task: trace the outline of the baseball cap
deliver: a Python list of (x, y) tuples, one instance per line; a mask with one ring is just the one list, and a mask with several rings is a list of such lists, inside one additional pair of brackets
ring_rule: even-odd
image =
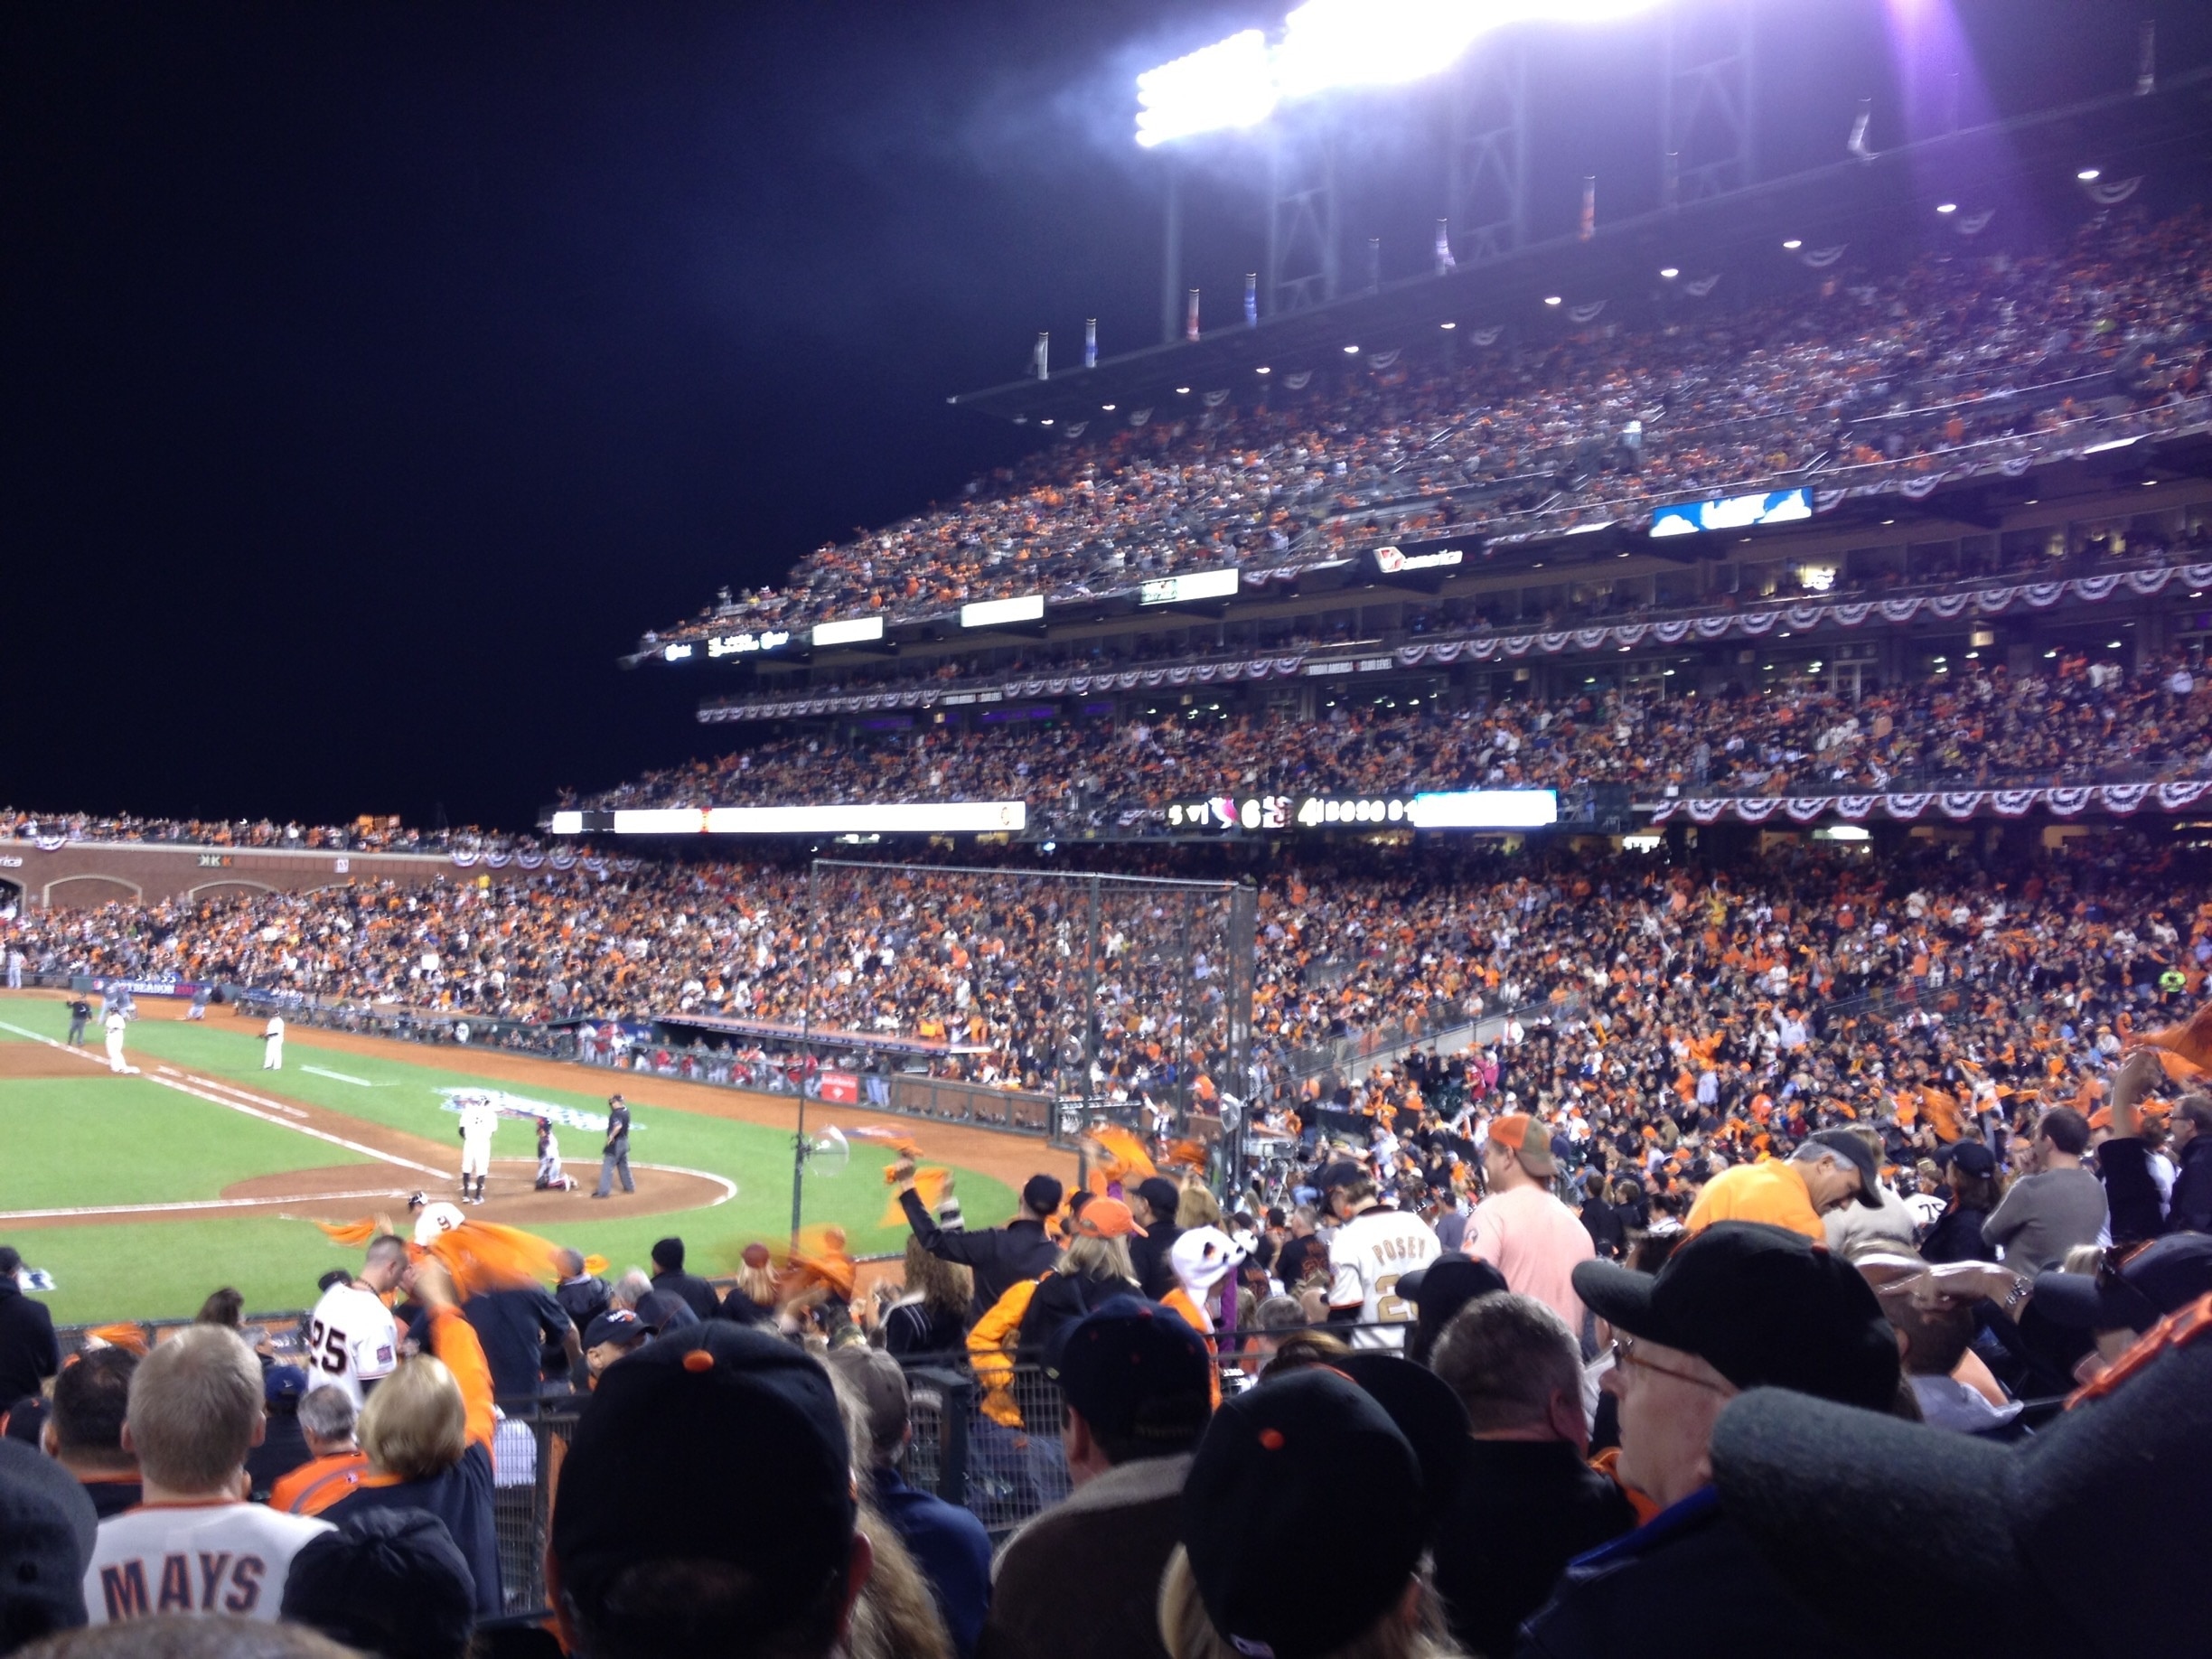
[(651, 1259), (656, 1267), (673, 1272), (682, 1272), (687, 1256), (684, 1242), (680, 1237), (670, 1236), (655, 1241), (651, 1249)]
[(1316, 1185), (1319, 1192), (1323, 1195), (1369, 1177), (1366, 1171), (1359, 1165), (1348, 1160), (1338, 1160), (1325, 1167), (1316, 1178)]
[(1556, 1173), (1556, 1163), (1551, 1147), (1550, 1129), (1532, 1115), (1514, 1112), (1500, 1115), (1489, 1127), (1488, 1139), (1515, 1153), (1523, 1168), (1532, 1175), (1548, 1177)]
[(1432, 1349), (1446, 1325), (1470, 1302), (1483, 1296), (1507, 1290), (1509, 1287), (1502, 1273), (1494, 1266), (1460, 1251), (1447, 1251), (1430, 1262), (1399, 1277), (1394, 1294), (1413, 1303), (1416, 1309), (1416, 1331), (1409, 1356), (1418, 1359)]
[(1136, 1441), (1158, 1440), (1164, 1453), (1186, 1449), (1204, 1427), (1212, 1409), (1211, 1360), (1202, 1336), (1173, 1310), (1130, 1294), (1108, 1298), (1085, 1317), (1066, 1326), (1048, 1352), (1046, 1372), (1058, 1383), (1068, 1404), (1101, 1435)]
[(2147, 1331), (2165, 1316), (2212, 1291), (2212, 1235), (2187, 1232), (2159, 1240), (2132, 1251), (2116, 1268), (2108, 1266), (2094, 1275), (2044, 1271), (2035, 1279), (2035, 1305), (2050, 1321), (2076, 1329)]
[(586, 1352), (608, 1343), (637, 1343), (650, 1338), (654, 1333), (634, 1312), (625, 1309), (610, 1309), (596, 1316), (589, 1323), (583, 1336), (582, 1345)]
[[(2002, 1653), (2009, 1659), (2078, 1659), (2198, 1651), (2204, 1645), (2202, 1598), (2187, 1588), (2201, 1579), (2203, 1540), (2212, 1529), (2212, 1296), (2165, 1318), (2099, 1381), (2035, 1436), (2010, 1446), (1766, 1388), (1730, 1402), (1717, 1421), (1711, 1455), (1722, 1505), (1780, 1576), (1852, 1646), (1901, 1659), (1954, 1659), (1962, 1653)], [(2084, 1528), (2102, 1523), (2127, 1526), (2126, 1547), (2100, 1552), (2093, 1570), (2084, 1567)], [(1853, 1578), (1881, 1589), (1869, 1596), (1837, 1595), (1837, 1541), (1849, 1540)], [(2153, 1525), (2129, 1525), (2128, 1517), (2156, 1517)]]
[(333, 1529), (312, 1538), (294, 1557), (284, 1585), (280, 1615), (361, 1652), (390, 1655), (455, 1654), (466, 1651), (474, 1622), (475, 1583), (471, 1570), (442, 1521), (426, 1509), (370, 1508), (346, 1515)]
[(1180, 1191), (1174, 1182), (1166, 1177), (1155, 1175), (1140, 1181), (1134, 1189), (1135, 1195), (1140, 1197), (1147, 1203), (1156, 1218), (1172, 1223), (1180, 1203)]
[(1816, 1131), (1807, 1137), (1807, 1144), (1819, 1146), (1847, 1159), (1861, 1174), (1861, 1185), (1855, 1200), (1862, 1206), (1876, 1209), (1882, 1208), (1879, 1166), (1875, 1154), (1858, 1135), (1848, 1129), (1829, 1129)]
[(1722, 1221), (1693, 1235), (1676, 1249), (1655, 1277), (1603, 1261), (1582, 1261), (1572, 1269), (1573, 1289), (1591, 1310), (1621, 1331), (1699, 1355), (1739, 1389), (1776, 1386), (1881, 1411), (1891, 1408), (1900, 1373), (1897, 1344), (1873, 1290), (1856, 1269), (1794, 1231), (1758, 1223)]
[(1056, 1178), (1045, 1174), (1036, 1174), (1028, 1178), (1022, 1190), (1022, 1200), (1026, 1208), (1035, 1214), (1049, 1214), (1059, 1208), (1064, 1194), (1063, 1184)]
[(0, 1439), (0, 1636), (12, 1647), (58, 1631), (82, 1626), (88, 1621), (81, 1583), (96, 1542), (98, 1519), (90, 1499), (78, 1481), (59, 1463), (14, 1439)]
[[(1214, 1628), (1248, 1659), (1320, 1659), (1371, 1628), (1402, 1598), (1421, 1554), (1425, 1534), (1423, 1480), (1416, 1451), (1380, 1403), (1349, 1378), (1331, 1369), (1308, 1369), (1263, 1384), (1223, 1402), (1199, 1444), (1183, 1491), (1181, 1534), (1199, 1595)], [(1298, 1559), (1320, 1538), (1330, 1539), (1326, 1572), (1309, 1579), (1298, 1594), (1287, 1594), (1279, 1562)], [(1344, 1526), (1345, 1503), (1352, 1493), (1359, 1496), (1360, 1523)]]
[(1471, 1427), (1465, 1406), (1451, 1387), (1424, 1364), (1413, 1364), (1393, 1352), (1361, 1349), (1332, 1362), (1333, 1367), (1350, 1377), (1380, 1404), (1413, 1448), (1423, 1479), (1423, 1512), (1430, 1527), (1447, 1510), (1471, 1470)]
[(1105, 1197), (1093, 1197), (1089, 1199), (1071, 1219), (1070, 1231), (1080, 1236), (1106, 1239), (1132, 1235), (1142, 1237), (1148, 1236), (1146, 1230), (1137, 1224), (1127, 1204), (1121, 1201)]
[(1204, 1291), (1211, 1289), (1244, 1260), (1249, 1251), (1222, 1230), (1210, 1224), (1184, 1230), (1178, 1233), (1169, 1251), (1171, 1269), (1186, 1290)]
[(750, 1582), (743, 1615), (764, 1630), (774, 1629), (814, 1603), (846, 1564), (857, 1518), (851, 1458), (839, 1401), (827, 1372), (802, 1350), (754, 1328), (717, 1320), (682, 1330), (647, 1345), (605, 1372), (579, 1419), (558, 1477), (550, 1548), (565, 1589), (582, 1602), (596, 1601), (631, 1568), (671, 1559), (723, 1561), (745, 1570)]
[(295, 1402), (304, 1397), (308, 1389), (308, 1375), (303, 1368), (288, 1364), (276, 1364), (269, 1367), (264, 1373), (265, 1402), (272, 1405), (286, 1401)]
[(1962, 1140), (1938, 1153), (1939, 1158), (1946, 1160), (1966, 1175), (1985, 1178), (1993, 1177), (1996, 1172), (1996, 1161), (1993, 1151), (1984, 1142)]

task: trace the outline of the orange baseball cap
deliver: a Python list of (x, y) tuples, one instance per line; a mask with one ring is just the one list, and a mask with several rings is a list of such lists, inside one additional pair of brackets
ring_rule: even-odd
[(1488, 1139), (1500, 1144), (1515, 1153), (1523, 1167), (1532, 1175), (1548, 1177), (1556, 1173), (1556, 1164), (1551, 1147), (1550, 1131), (1537, 1118), (1522, 1112), (1502, 1115), (1490, 1125)]
[(1070, 1230), (1078, 1236), (1105, 1239), (1131, 1235), (1141, 1237), (1148, 1236), (1145, 1229), (1137, 1224), (1128, 1205), (1121, 1200), (1098, 1196), (1087, 1202), (1071, 1222)]

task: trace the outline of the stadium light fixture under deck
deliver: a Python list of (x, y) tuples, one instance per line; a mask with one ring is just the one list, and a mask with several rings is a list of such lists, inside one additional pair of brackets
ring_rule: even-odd
[(1448, 70), (1480, 38), (1522, 23), (1603, 23), (1651, 9), (1658, 0), (1308, 0), (1289, 13), (1273, 40), (1259, 28), (1245, 30), (1139, 75), (1136, 142), (1148, 148), (1209, 133), (1251, 128), (1265, 122), (1279, 107), (1336, 89), (1398, 87)]

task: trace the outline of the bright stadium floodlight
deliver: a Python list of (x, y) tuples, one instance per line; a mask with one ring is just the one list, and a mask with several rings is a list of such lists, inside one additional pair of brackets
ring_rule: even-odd
[(1248, 30), (1139, 75), (1137, 140), (1145, 148), (1210, 132), (1255, 126), (1267, 119), (1279, 104), (1335, 89), (1391, 87), (1422, 80), (1449, 69), (1482, 36), (1523, 22), (1605, 23), (1652, 8), (1658, 0), (1308, 0), (1287, 14), (1279, 38), (1271, 47), (1261, 30)]
[(1251, 127), (1264, 121), (1275, 108), (1278, 96), (1265, 37), (1253, 28), (1139, 75), (1138, 144), (1148, 147), (1208, 132)]

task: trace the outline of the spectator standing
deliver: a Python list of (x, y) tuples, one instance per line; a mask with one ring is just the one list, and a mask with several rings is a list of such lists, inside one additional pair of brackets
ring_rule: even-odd
[(972, 1294), (970, 1270), (930, 1254), (918, 1237), (910, 1233), (904, 1250), (904, 1295), (883, 1314), (885, 1349), (893, 1355), (956, 1354), (961, 1348)]
[(1074, 1491), (1024, 1525), (1004, 1544), (995, 1565), (992, 1604), (978, 1648), (979, 1659), (1141, 1659), (1164, 1654), (1156, 1608), (1161, 1573), (1176, 1547), (1192, 1457), (1212, 1410), (1212, 1370), (1204, 1341), (1177, 1314), (1133, 1295), (1111, 1298), (1064, 1331), (1047, 1366), (1064, 1399), (1062, 1442)]
[(2107, 1224), (2108, 1208), (2103, 1182), (2083, 1164), (2090, 1136), (2085, 1118), (2073, 1108), (2060, 1107), (2046, 1111), (2038, 1125), (2029, 1154), (2033, 1172), (2018, 1177), (1982, 1228), (1984, 1242), (2003, 1251), (2003, 1263), (2017, 1272), (2033, 1274), (2058, 1265), (2074, 1246), (2096, 1242)]
[[(1714, 1422), (1738, 1394), (1755, 1388), (1787, 1388), (1879, 1412), (1895, 1408), (1900, 1373), (1893, 1335), (1872, 1290), (1857, 1270), (1801, 1233), (1775, 1225), (1724, 1221), (1691, 1235), (1654, 1278), (1611, 1263), (1586, 1262), (1574, 1276), (1580, 1298), (1614, 1332), (1614, 1364), (1604, 1382), (1619, 1404), (1619, 1478), (1660, 1509), (1644, 1526), (1570, 1564), (1549, 1603), (1524, 1626), (1523, 1655), (1608, 1655), (1632, 1652), (1645, 1659), (1786, 1651), (1801, 1659), (1856, 1653), (1826, 1637), (1819, 1617), (1775, 1576), (1713, 1492), (1710, 1448)], [(1666, 1602), (1695, 1606), (1695, 1618), (1653, 1618), (1653, 1608)]]
[(358, 1412), (345, 1390), (327, 1383), (312, 1389), (300, 1402), (297, 1420), (312, 1457), (275, 1482), (268, 1499), (271, 1507), (286, 1513), (311, 1516), (320, 1514), (354, 1489), (370, 1461), (356, 1441)]
[(495, 1397), (509, 1400), (534, 1400), (548, 1391), (546, 1356), (548, 1351), (558, 1354), (562, 1378), (580, 1371), (583, 1355), (577, 1328), (554, 1295), (538, 1284), (485, 1289), (469, 1296), (461, 1307), (463, 1314), (476, 1333), (490, 1368)]
[(2169, 1209), (2168, 1224), (2172, 1231), (2212, 1232), (2212, 1098), (2198, 1092), (2183, 1098), (2174, 1110), (2172, 1134), (2179, 1162)]
[(1434, 1233), (1418, 1216), (1404, 1214), (1382, 1202), (1374, 1178), (1354, 1166), (1338, 1166), (1323, 1172), (1321, 1183), (1327, 1203), (1340, 1223), (1329, 1247), (1332, 1282), (1328, 1298), (1330, 1319), (1360, 1326), (1349, 1336), (1354, 1348), (1401, 1349), (1407, 1334), (1399, 1327), (1413, 1319), (1414, 1308), (1395, 1292), (1401, 1275), (1427, 1265), (1439, 1254)]
[(839, 1403), (824, 1368), (798, 1348), (760, 1330), (716, 1320), (658, 1342), (608, 1369), (579, 1421), (558, 1476), (548, 1556), (548, 1589), (565, 1648), (578, 1659), (630, 1659), (631, 1655), (735, 1653), (826, 1659), (845, 1642), (875, 1555), (859, 1526), (850, 1454)]
[(1868, 1208), (1880, 1208), (1879, 1166), (1864, 1143), (1845, 1129), (1815, 1131), (1787, 1161), (1768, 1159), (1723, 1170), (1704, 1186), (1683, 1224), (1693, 1234), (1719, 1222), (1732, 1220), (1784, 1226), (1816, 1242), (1826, 1242), (1824, 1214), (1855, 1201)]
[(1884, 1240), (1910, 1251), (1917, 1241), (1918, 1219), (1908, 1202), (1878, 1175), (1886, 1152), (1879, 1136), (1871, 1127), (1851, 1126), (1837, 1132), (1851, 1136), (1866, 1147), (1878, 1176), (1866, 1188), (1879, 1202), (1842, 1205), (1825, 1212), (1822, 1221), (1828, 1248), (1841, 1253), (1863, 1242)]
[(989, 1311), (1014, 1284), (1036, 1278), (1054, 1264), (1058, 1250), (1045, 1233), (1045, 1223), (1057, 1212), (1065, 1190), (1059, 1180), (1045, 1173), (1032, 1176), (1022, 1187), (1020, 1213), (1003, 1228), (979, 1231), (942, 1229), (929, 1214), (914, 1185), (910, 1168), (897, 1186), (898, 1201), (914, 1233), (932, 1255), (970, 1268), (974, 1280), (973, 1313), (977, 1317)]
[(586, 1382), (587, 1388), (595, 1388), (599, 1379), (609, 1366), (642, 1347), (653, 1335), (634, 1312), (624, 1308), (613, 1308), (594, 1319), (583, 1336), (586, 1364)]
[(1483, 1147), (1482, 1163), (1490, 1195), (1475, 1207), (1471, 1254), (1495, 1266), (1514, 1292), (1537, 1297), (1579, 1333), (1582, 1321), (1582, 1307), (1573, 1289), (1573, 1268), (1595, 1256), (1594, 1240), (1578, 1215), (1553, 1195), (1547, 1184), (1558, 1174), (1550, 1129), (1532, 1115), (1508, 1112), (1493, 1121)]
[(60, 1350), (48, 1308), (26, 1297), (22, 1289), (23, 1260), (13, 1247), (0, 1246), (0, 1401), (12, 1402), (23, 1397), (41, 1395), (45, 1379), (54, 1376), (60, 1368)]
[(683, 1239), (672, 1236), (659, 1240), (651, 1246), (651, 1261), (655, 1270), (650, 1282), (656, 1292), (680, 1299), (701, 1320), (713, 1318), (718, 1313), (720, 1299), (706, 1279), (685, 1270), (686, 1249)]
[(159, 1345), (137, 1365), (131, 1379), (123, 1443), (139, 1458), (144, 1487), (141, 1506), (104, 1521), (82, 1586), (90, 1623), (121, 1622), (162, 1613), (230, 1614), (264, 1620), (276, 1619), (290, 1561), (328, 1523), (244, 1502), (245, 1461), (264, 1431), (263, 1377), (252, 1352), (234, 1333), (217, 1326), (195, 1324)]
[(346, 1282), (327, 1287), (311, 1312), (305, 1335), (305, 1364), (315, 1375), (345, 1390), (358, 1410), (370, 1390), (398, 1364), (398, 1327), (385, 1299), (398, 1290), (410, 1271), (407, 1242), (389, 1233), (371, 1240), (366, 1250), (362, 1270)]
[(1973, 1260), (1994, 1261), (1994, 1250), (1983, 1242), (1982, 1225), (1998, 1201), (1995, 1157), (1989, 1147), (1980, 1141), (1961, 1140), (1947, 1149), (1947, 1204), (1919, 1248), (1926, 1261), (1937, 1264)]
[(126, 1347), (109, 1346), (87, 1351), (56, 1378), (49, 1416), (42, 1430), (42, 1447), (83, 1486), (99, 1519), (136, 1507), (143, 1497), (138, 1459), (124, 1447), (122, 1432), (127, 1411), (130, 1382), (139, 1356)]
[(309, 1386), (308, 1373), (296, 1365), (271, 1364), (263, 1373), (266, 1431), (262, 1441), (252, 1449), (247, 1460), (250, 1495), (256, 1502), (267, 1502), (275, 1480), (308, 1461), (312, 1456), (297, 1418), (298, 1407)]
[(1157, 1174), (1140, 1180), (1128, 1195), (1127, 1205), (1139, 1228), (1130, 1240), (1130, 1259), (1144, 1296), (1154, 1300), (1163, 1300), (1178, 1285), (1170, 1257), (1176, 1239), (1182, 1230), (1178, 1223), (1183, 1196), (1174, 1182)]
[(828, 1361), (834, 1374), (851, 1390), (862, 1408), (869, 1437), (868, 1467), (874, 1506), (897, 1532), (928, 1582), (960, 1659), (972, 1659), (991, 1597), (991, 1544), (982, 1523), (968, 1510), (908, 1485), (900, 1469), (912, 1438), (910, 1391), (904, 1369), (886, 1352), (855, 1346), (832, 1351)]
[(1504, 1294), (1479, 1298), (1450, 1321), (1434, 1355), (1433, 1368), (1466, 1407), (1472, 1439), (1470, 1465), (1439, 1525), (1433, 1548), (1434, 1579), (1454, 1635), (1472, 1654), (1509, 1654), (1522, 1621), (1541, 1606), (1567, 1562), (1632, 1530), (1636, 1513), (1617, 1484), (1587, 1464), (1588, 1426), (1583, 1413), (1580, 1351), (1576, 1337), (1553, 1308), (1530, 1295)]
[(444, 1269), (427, 1262), (414, 1273), (414, 1294), (426, 1306), (428, 1354), (410, 1358), (377, 1389), (361, 1417), (359, 1438), (370, 1465), (351, 1491), (324, 1512), (333, 1522), (372, 1509), (425, 1509), (441, 1521), (471, 1570), (479, 1617), (495, 1617), (503, 1611), (499, 1559), (493, 1520), (493, 1471), (491, 1455), (494, 1421), (492, 1378), (481, 1342), (456, 1304)]
[(610, 1196), (614, 1181), (618, 1174), (625, 1194), (635, 1191), (629, 1166), (628, 1152), (632, 1117), (622, 1093), (610, 1095), (601, 1170), (597, 1186), (592, 1196), (598, 1200)]

